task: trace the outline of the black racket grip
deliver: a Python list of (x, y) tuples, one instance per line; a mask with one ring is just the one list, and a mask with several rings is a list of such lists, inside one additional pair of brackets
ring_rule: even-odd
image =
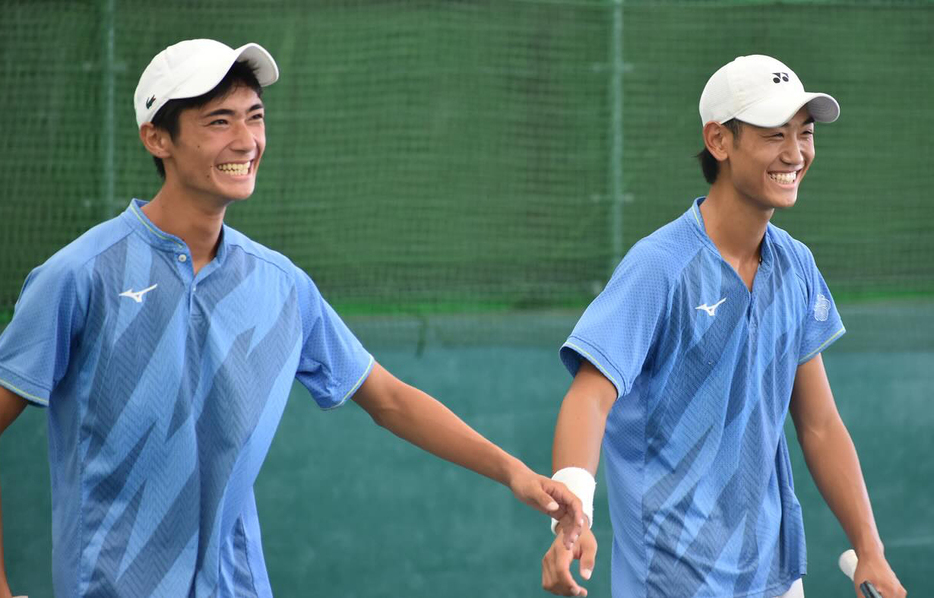
[(862, 593), (865, 598), (882, 598), (881, 594), (879, 593), (871, 582), (865, 581), (860, 585), (860, 589)]

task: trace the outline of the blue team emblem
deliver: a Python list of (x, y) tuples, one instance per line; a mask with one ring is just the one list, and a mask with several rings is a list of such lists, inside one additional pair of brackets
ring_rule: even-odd
[(823, 294), (818, 294), (814, 309), (814, 319), (821, 322), (828, 320), (830, 306), (830, 302)]

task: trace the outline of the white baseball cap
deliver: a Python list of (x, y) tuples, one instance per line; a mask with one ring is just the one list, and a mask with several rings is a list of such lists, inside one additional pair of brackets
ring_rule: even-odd
[(134, 104), (138, 126), (151, 121), (160, 108), (170, 100), (197, 97), (213, 89), (225, 76), (236, 61), (247, 61), (253, 69), (260, 85), (264, 87), (273, 84), (278, 78), (278, 68), (270, 54), (258, 44), (250, 43), (234, 49), (218, 41), (207, 39), (195, 39), (182, 41), (166, 48), (154, 57), (142, 74), (134, 94)]
[(715, 122), (722, 123), (734, 118), (743, 122), (762, 127), (775, 127), (783, 125), (793, 117), (801, 107), (806, 105), (811, 116), (818, 122), (833, 122), (839, 117), (840, 108), (836, 100), (828, 94), (805, 92), (803, 85), (793, 71), (778, 60), (764, 55), (752, 55), (738, 57), (715, 72), (708, 81), (701, 96), (699, 106), (702, 123)]

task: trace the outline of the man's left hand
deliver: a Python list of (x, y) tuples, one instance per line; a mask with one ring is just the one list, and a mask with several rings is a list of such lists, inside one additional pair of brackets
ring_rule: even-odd
[(903, 598), (907, 595), (907, 591), (901, 584), (885, 558), (881, 555), (877, 557), (866, 555), (858, 555), (859, 559), (854, 576), (857, 597), (862, 598), (859, 586), (866, 581), (870, 581), (884, 598)]

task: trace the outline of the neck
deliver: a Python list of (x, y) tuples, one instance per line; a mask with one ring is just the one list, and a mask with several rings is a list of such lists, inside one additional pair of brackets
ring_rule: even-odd
[(760, 248), (769, 220), (774, 212), (773, 208), (762, 208), (742, 199), (734, 187), (721, 181), (727, 177), (722, 177), (713, 184), (707, 197), (700, 207), (707, 234), (725, 259), (735, 266), (749, 262), (758, 263), (760, 256)]
[(151, 202), (142, 208), (143, 212), (158, 228), (183, 240), (189, 248), (195, 272), (214, 258), (216, 254), (227, 205), (177, 192), (167, 181)]

